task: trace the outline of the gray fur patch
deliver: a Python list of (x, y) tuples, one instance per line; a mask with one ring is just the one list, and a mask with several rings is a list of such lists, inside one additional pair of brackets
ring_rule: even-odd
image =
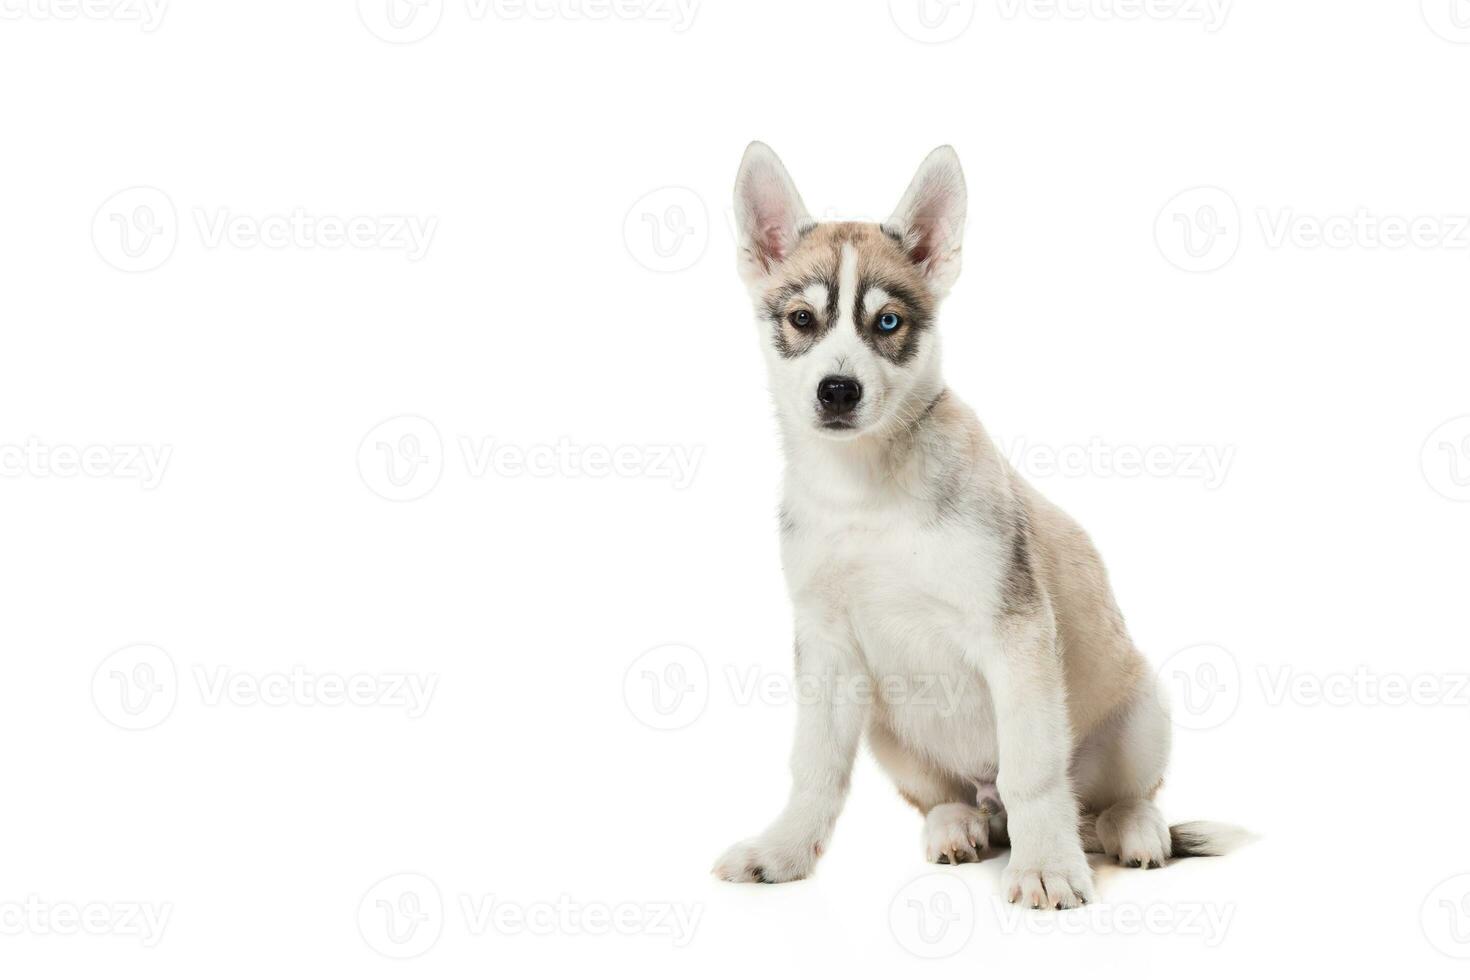
[(1010, 615), (1019, 615), (1033, 612), (1040, 604), (1040, 596), (1030, 543), (1029, 520), (1023, 511), (1018, 513), (1012, 530), (1011, 547), (1007, 570), (1002, 589), (1003, 610)]

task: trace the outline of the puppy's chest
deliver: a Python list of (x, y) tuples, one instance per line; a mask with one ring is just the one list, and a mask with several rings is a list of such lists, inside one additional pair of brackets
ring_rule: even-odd
[(831, 620), (846, 620), (858, 636), (869, 659), (910, 661), (914, 651), (948, 645), (976, 635), (978, 627), (989, 624), (997, 607), (1005, 550), (992, 534), (975, 525), (928, 520), (899, 509), (876, 511), (793, 510), (783, 535), (783, 559), (788, 584), (795, 602), (815, 605)]

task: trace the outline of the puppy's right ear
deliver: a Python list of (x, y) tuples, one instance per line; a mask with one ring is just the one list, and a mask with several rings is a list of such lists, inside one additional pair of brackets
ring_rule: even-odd
[(812, 222), (794, 184), (777, 155), (764, 142), (751, 142), (743, 157), (735, 186), (735, 214), (739, 249), (739, 271), (747, 285), (755, 285), (791, 254), (802, 230)]

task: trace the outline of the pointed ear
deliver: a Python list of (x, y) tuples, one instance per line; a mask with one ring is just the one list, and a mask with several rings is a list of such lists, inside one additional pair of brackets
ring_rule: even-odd
[(965, 183), (958, 156), (952, 146), (945, 145), (933, 150), (921, 164), (902, 200), (884, 227), (898, 234), (909, 256), (939, 295), (946, 293), (958, 277), (967, 201)]
[(791, 254), (801, 231), (812, 222), (794, 184), (778, 157), (766, 144), (756, 141), (749, 145), (742, 159), (735, 187), (735, 217), (739, 242), (739, 266), (741, 275), (748, 285), (754, 285)]

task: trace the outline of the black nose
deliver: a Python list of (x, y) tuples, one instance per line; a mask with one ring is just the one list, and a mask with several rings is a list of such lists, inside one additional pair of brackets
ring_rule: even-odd
[(825, 411), (831, 414), (843, 414), (851, 412), (858, 404), (862, 395), (862, 388), (857, 380), (849, 377), (829, 376), (821, 381), (818, 386), (818, 399)]

